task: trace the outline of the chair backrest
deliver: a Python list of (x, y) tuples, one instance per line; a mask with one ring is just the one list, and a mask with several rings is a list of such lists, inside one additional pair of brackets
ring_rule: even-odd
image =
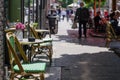
[(106, 33), (107, 31), (107, 38), (112, 39), (116, 39), (117, 37), (117, 36), (110, 22), (107, 22)]
[(22, 66), (21, 67), (21, 63), (16, 51), (16, 47), (20, 53), (22, 57), (24, 62), (28, 62), (28, 60), (22, 48), (22, 47), (19, 42), (15, 35), (16, 34), (11, 33), (13, 32), (9, 32), (7, 33), (6, 34), (6, 40), (8, 48), (10, 60), (11, 69), (13, 70), (13, 67), (15, 64), (18, 65), (20, 72), (24, 72), (24, 70)]
[(31, 32), (33, 36), (37, 39), (42, 39), (38, 34), (33, 27), (30, 27)]
[(49, 30), (39, 29), (37, 30), (41, 30), (42, 33), (41, 34), (35, 30), (37, 29), (32, 26), (30, 26), (30, 30), (32, 35), (37, 39), (41, 39), (45, 38), (47, 33), (49, 33), (49, 36), (47, 37), (51, 38), (51, 34)]
[(110, 42), (115, 41), (117, 40), (117, 36), (110, 22), (107, 22), (106, 25), (107, 25), (106, 30), (106, 42), (105, 46), (108, 47), (109, 47)]

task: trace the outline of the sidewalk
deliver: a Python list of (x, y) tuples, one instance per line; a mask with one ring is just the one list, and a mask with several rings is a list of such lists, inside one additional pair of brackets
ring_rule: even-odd
[(105, 39), (103, 38), (99, 38), (89, 36), (91, 35), (87, 35), (88, 37), (89, 38), (84, 38), (84, 37), (80, 40), (77, 39), (77, 29), (75, 30), (71, 29), (70, 21), (68, 24), (65, 19), (64, 21), (59, 22), (58, 34), (54, 35), (52, 35), (53, 41), (53, 47), (54, 51), (53, 58), (53, 62), (51, 67), (48, 67), (47, 73), (45, 73), (49, 75), (46, 75), (46, 80), (120, 80), (120, 76), (119, 78), (120, 72), (120, 59), (117, 55), (110, 51), (106, 48), (105, 47)]

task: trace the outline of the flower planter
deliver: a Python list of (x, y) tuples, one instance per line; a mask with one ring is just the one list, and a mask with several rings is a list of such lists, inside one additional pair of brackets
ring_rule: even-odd
[(16, 30), (16, 36), (18, 39), (19, 40), (23, 40), (23, 31), (21, 29), (17, 29), (19, 30)]

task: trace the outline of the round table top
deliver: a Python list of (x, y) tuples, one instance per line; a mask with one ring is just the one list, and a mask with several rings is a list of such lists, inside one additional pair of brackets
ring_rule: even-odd
[(42, 41), (44, 40), (36, 39), (34, 40), (36, 41), (28, 41), (28, 38), (24, 38), (23, 40), (20, 40), (20, 44), (25, 45), (36, 44), (44, 42)]

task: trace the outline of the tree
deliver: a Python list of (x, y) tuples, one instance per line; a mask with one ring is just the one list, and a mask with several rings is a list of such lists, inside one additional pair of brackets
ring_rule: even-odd
[[(28, 0), (24, 0), (25, 6), (28, 7)], [(30, 0), (31, 5), (33, 2), (33, 0)]]
[(116, 9), (116, 0), (112, 0), (112, 10), (115, 11)]
[(57, 0), (60, 1), (62, 3), (62, 7), (66, 8), (67, 6), (68, 5), (74, 2), (72, 1), (74, 0)]
[(87, 3), (87, 7), (94, 6), (93, 9), (94, 7), (94, 17), (96, 14), (96, 7), (98, 7), (100, 11), (100, 7), (104, 6), (104, 5), (106, 1), (107, 0), (83, 0)]
[[(94, 5), (94, 1), (96, 1), (96, 7), (100, 6), (99, 5), (99, 0), (84, 0), (84, 1), (87, 5), (87, 7), (90, 7)], [(104, 6), (104, 5), (106, 1), (107, 0), (101, 0), (101, 4), (100, 5), (101, 7)]]

